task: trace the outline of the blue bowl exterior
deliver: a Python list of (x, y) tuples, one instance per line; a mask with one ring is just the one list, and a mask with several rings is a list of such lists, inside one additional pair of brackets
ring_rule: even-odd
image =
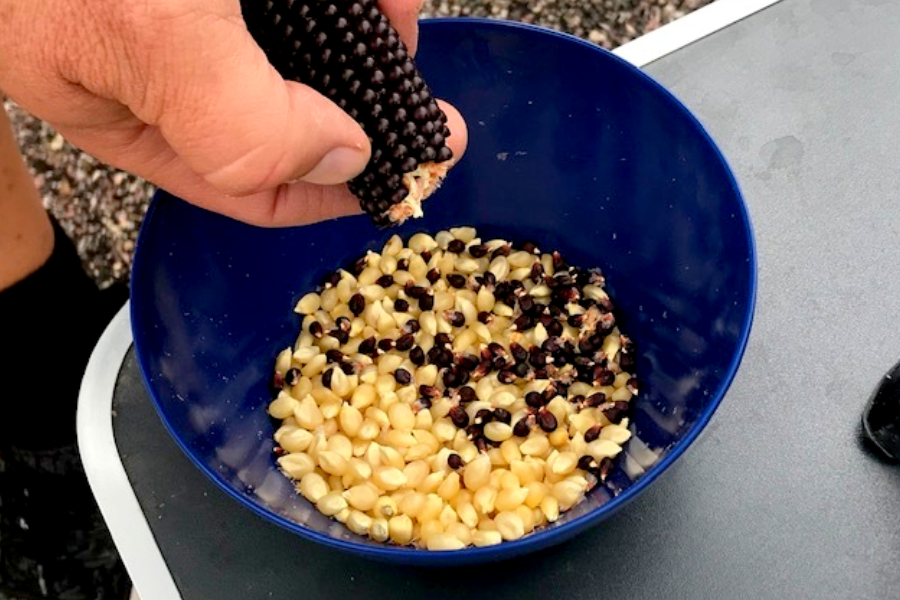
[[(197, 208), (162, 192), (157, 195), (143, 225), (133, 266), (132, 313), (136, 351), (147, 387), (165, 425), (189, 458), (229, 495), (263, 517), (316, 542), (372, 558), (415, 565), (463, 564), (508, 558), (558, 543), (609, 516), (637, 495), (681, 455), (707, 423), (733, 379), (747, 342), (755, 303), (756, 261), (751, 224), (727, 163), (700, 124), (674, 97), (642, 72), (613, 55), (573, 37), (530, 26), (472, 19), (424, 21), (418, 61), (437, 94), (451, 101), (466, 115), (470, 130), (469, 152), (437, 195), (427, 202), (426, 217), (395, 230), (378, 231), (362, 216), (291, 229), (258, 229)], [(264, 411), (271, 395), (267, 388), (275, 353), (294, 342), (299, 322), (291, 310), (295, 301), (330, 271), (383, 244), (389, 236), (464, 224), (475, 225), (483, 236), (538, 240), (543, 247), (559, 248), (574, 264), (603, 267), (613, 299), (621, 307), (620, 324), (639, 346), (638, 374), (646, 387), (636, 402), (632, 430), (660, 457), (645, 471), (619, 468), (609, 482), (555, 524), (518, 541), (447, 554), (387, 546), (356, 536), (314, 510), (277, 470), (272, 453), (273, 424)], [(631, 444), (625, 450), (640, 461), (640, 449)]]

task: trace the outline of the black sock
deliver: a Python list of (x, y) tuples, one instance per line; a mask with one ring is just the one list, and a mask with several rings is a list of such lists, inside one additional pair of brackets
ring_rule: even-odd
[(0, 388), (0, 444), (45, 450), (75, 443), (75, 413), (81, 380), (93, 347), (114, 313), (128, 297), (121, 290), (101, 292), (83, 270), (74, 245), (55, 221), (55, 245), (52, 255), (41, 268), (13, 286), (0, 292), (0, 349), (0, 372), (4, 384)]
[(0, 386), (0, 598), (63, 598), (75, 600), (120, 600), (127, 597), (131, 585), (90, 491), (75, 444), (75, 414), (80, 383), (91, 352), (110, 318), (128, 296), (124, 289), (100, 291), (84, 272), (74, 246), (56, 222), (54, 252), (42, 267), (22, 281), (0, 293), (0, 373), (4, 385)]

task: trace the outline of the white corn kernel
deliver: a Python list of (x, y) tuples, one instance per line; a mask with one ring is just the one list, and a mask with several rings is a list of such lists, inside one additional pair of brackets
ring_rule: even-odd
[(373, 519), (369, 529), (369, 535), (374, 541), (384, 542), (389, 539), (389, 528), (388, 521), (383, 518)]
[(305, 452), (309, 447), (313, 440), (313, 436), (309, 431), (296, 427), (294, 427), (280, 435), (276, 435), (276, 439), (283, 450), (289, 453)]
[(401, 545), (405, 545), (411, 542), (413, 531), (413, 524), (411, 518), (404, 514), (392, 517), (389, 521), (389, 532), (390, 538), (393, 542)]
[(364, 513), (357, 510), (351, 510), (346, 522), (346, 526), (354, 533), (358, 535), (367, 535), (372, 523), (372, 518)]
[(457, 472), (451, 472), (444, 480), (437, 489), (436, 491), (439, 496), (445, 500), (450, 501), (460, 490), (460, 478)]
[(512, 489), (501, 489), (498, 493), (495, 502), (495, 509), (498, 511), (511, 511), (522, 505), (528, 495), (529, 488), (514, 488)]
[(321, 306), (321, 296), (317, 293), (313, 292), (305, 295), (298, 301), (295, 307), (295, 312), (302, 314), (311, 314), (316, 312)]
[(292, 415), (295, 408), (298, 404), (298, 401), (288, 393), (282, 389), (278, 394), (275, 400), (270, 403), (268, 409), (270, 416), (277, 419), (284, 419)]
[(307, 396), (294, 408), (294, 417), (299, 425), (305, 429), (309, 430), (313, 430), (324, 422), (324, 418), (315, 401), (311, 396)]
[(482, 515), (486, 515), (494, 511), (495, 502), (498, 494), (497, 490), (493, 488), (485, 486), (476, 491), (473, 498), (473, 505)]
[(339, 492), (333, 491), (321, 497), (316, 503), (316, 508), (322, 513), (327, 516), (332, 516), (344, 509), (348, 507), (348, 503)]
[(285, 455), (279, 458), (277, 461), (280, 467), (293, 479), (300, 480), (305, 475), (315, 470), (315, 461), (306, 453), (299, 452)]
[(604, 458), (613, 458), (621, 452), (621, 447), (613, 441), (606, 439), (598, 439), (587, 444), (586, 453), (599, 462)]
[(501, 533), (498, 531), (493, 531), (477, 530), (472, 532), (472, 543), (477, 547), (483, 547), (496, 545), (501, 543), (503, 539)]
[(396, 430), (403, 431), (411, 431), (415, 425), (415, 416), (410, 406), (404, 403), (398, 402), (391, 406), (388, 411), (388, 414), (391, 426)]
[(333, 475), (341, 476), (347, 471), (347, 460), (335, 452), (327, 450), (318, 452), (318, 463), (324, 472)]
[(303, 496), (311, 502), (315, 503), (330, 491), (329, 485), (322, 476), (314, 472), (310, 472), (303, 476), (299, 485), (299, 490)]
[(511, 438), (513, 433), (512, 428), (510, 425), (497, 421), (493, 421), (484, 426), (484, 434), (487, 439), (496, 442), (503, 442)]
[(543, 456), (549, 451), (550, 447), (549, 441), (546, 436), (539, 434), (533, 434), (519, 445), (519, 449), (522, 454), (532, 456)]
[(469, 463), (465, 466), (463, 478), (466, 488), (470, 490), (477, 490), (487, 484), (489, 480), (491, 468), (490, 459), (485, 455), (481, 455)]
[(524, 525), (521, 518), (516, 512), (508, 511), (498, 513), (494, 519), (498, 531), (504, 540), (511, 541), (521, 538), (525, 534)]
[(443, 551), (458, 550), (463, 548), (466, 546), (457, 538), (453, 534), (443, 532), (430, 535), (426, 540), (426, 548), (431, 551)]
[(394, 467), (380, 467), (373, 472), (372, 480), (379, 488), (390, 491), (400, 488), (406, 483), (406, 477), (402, 471)]

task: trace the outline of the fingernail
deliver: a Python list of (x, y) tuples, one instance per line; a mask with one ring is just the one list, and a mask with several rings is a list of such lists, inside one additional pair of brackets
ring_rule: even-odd
[(358, 175), (366, 167), (367, 157), (363, 151), (347, 147), (340, 147), (329, 151), (314, 168), (300, 179), (306, 182), (322, 185), (329, 185), (343, 183)]

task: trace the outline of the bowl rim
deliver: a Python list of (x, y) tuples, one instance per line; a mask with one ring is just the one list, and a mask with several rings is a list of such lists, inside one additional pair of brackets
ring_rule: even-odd
[[(575, 36), (536, 25), (477, 17), (442, 17), (421, 19), (424, 31), (437, 27), (467, 27), (471, 25), (509, 31), (521, 30), (555, 38), (563, 43), (579, 45), (616, 62), (669, 102), (690, 121), (724, 167), (728, 183), (738, 202), (738, 213), (744, 227), (749, 254), (746, 267), (749, 271), (748, 302), (735, 352), (710, 403), (700, 415), (690, 430), (669, 452), (623, 492), (595, 509), (570, 521), (548, 529), (538, 530), (519, 539), (487, 547), (471, 547), (451, 552), (436, 552), (423, 549), (387, 545), (371, 545), (336, 538), (276, 514), (239, 493), (215, 471), (202, 462), (180, 438), (164, 414), (144, 363), (140, 358), (143, 348), (143, 335), (136, 326), (141, 320), (136, 311), (134, 302), (130, 303), (132, 330), (137, 361), (145, 387), (167, 431), (192, 463), (228, 495), (261, 517), (315, 542), (343, 551), (392, 562), (425, 565), (472, 563), (509, 558), (561, 542), (611, 516), (636, 497), (671, 466), (692, 444), (705, 428), (731, 386), (746, 350), (755, 314), (758, 279), (758, 265), (754, 230), (744, 198), (730, 165), (706, 129), (693, 113), (670, 91), (638, 67), (607, 50)], [(142, 236), (151, 223), (160, 197), (171, 194), (158, 189), (148, 210), (141, 229)], [(141, 278), (134, 276), (142, 271), (143, 261), (139, 243), (134, 255), (132, 285)]]

